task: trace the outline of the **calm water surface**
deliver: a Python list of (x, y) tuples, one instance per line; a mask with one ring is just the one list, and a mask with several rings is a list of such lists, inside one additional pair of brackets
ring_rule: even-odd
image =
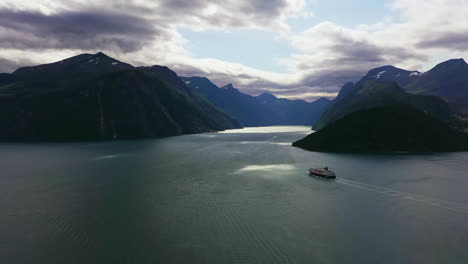
[[(236, 130), (219, 133), (192, 135), (157, 140), (64, 144), (0, 144), (0, 263), (468, 263), (468, 153), (411, 155), (405, 154), (370, 155), (332, 154), (308, 152), (289, 146), (292, 142), (305, 136), (311, 129), (306, 127), (273, 127)], [(337, 173), (339, 179), (332, 181), (307, 176), (307, 168), (326, 165)]]

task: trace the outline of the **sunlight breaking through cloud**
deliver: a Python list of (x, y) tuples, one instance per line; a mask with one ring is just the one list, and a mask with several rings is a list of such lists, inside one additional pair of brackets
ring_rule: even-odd
[(295, 165), (291, 164), (274, 164), (270, 165), (249, 165), (242, 168), (235, 172), (237, 173), (248, 172), (257, 171), (274, 172), (281, 171), (281, 172), (294, 170), (295, 169)]
[(225, 133), (229, 134), (242, 133), (250, 134), (251, 133), (282, 133), (289, 132), (287, 133), (294, 132), (311, 134), (311, 127), (305, 126), (274, 126), (272, 127), (246, 127), (242, 129), (237, 129), (227, 130), (219, 132), (217, 133)]
[(242, 141), (239, 143), (244, 144), (267, 144), (278, 145), (287, 146), (291, 146), (292, 143), (286, 142), (279, 142), (263, 141)]
[(293, 175), (293, 173), (296, 169), (296, 166), (293, 164), (268, 164), (266, 165), (248, 165), (232, 173), (233, 175), (245, 174), (249, 176), (253, 176), (262, 178), (270, 180), (281, 180), (286, 178), (289, 176)]

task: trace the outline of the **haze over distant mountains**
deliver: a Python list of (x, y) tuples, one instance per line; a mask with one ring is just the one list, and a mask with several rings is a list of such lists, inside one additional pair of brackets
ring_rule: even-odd
[(186, 84), (202, 95), (208, 100), (227, 113), (239, 120), (243, 126), (261, 126), (284, 125), (313, 125), (327, 107), (331, 100), (325, 98), (321, 98), (313, 102), (307, 102), (303, 100), (290, 100), (282, 98), (278, 98), (271, 94), (266, 93), (256, 96), (252, 96), (241, 92), (230, 84), (220, 88), (214, 84), (209, 79), (202, 77), (182, 77)]

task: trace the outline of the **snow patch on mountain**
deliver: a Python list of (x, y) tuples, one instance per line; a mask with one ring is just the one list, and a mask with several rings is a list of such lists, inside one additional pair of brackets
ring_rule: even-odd
[(375, 79), (379, 79), (386, 71), (387, 70), (383, 71), (382, 71), (376, 74), (378, 75), (374, 76), (377, 78)]

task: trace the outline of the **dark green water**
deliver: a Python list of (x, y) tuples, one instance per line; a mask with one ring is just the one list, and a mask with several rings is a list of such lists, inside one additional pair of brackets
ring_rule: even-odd
[[(304, 136), (308, 128), (251, 129), (241, 133), (227, 133), (192, 135), (158, 140), (64, 144), (0, 144), (0, 263), (468, 263), (468, 153), (416, 155), (399, 154), (389, 155), (358, 155), (313, 153), (290, 147), (289, 143)], [(307, 176), (308, 167), (327, 165), (338, 174), (338, 180), (330, 181)]]

